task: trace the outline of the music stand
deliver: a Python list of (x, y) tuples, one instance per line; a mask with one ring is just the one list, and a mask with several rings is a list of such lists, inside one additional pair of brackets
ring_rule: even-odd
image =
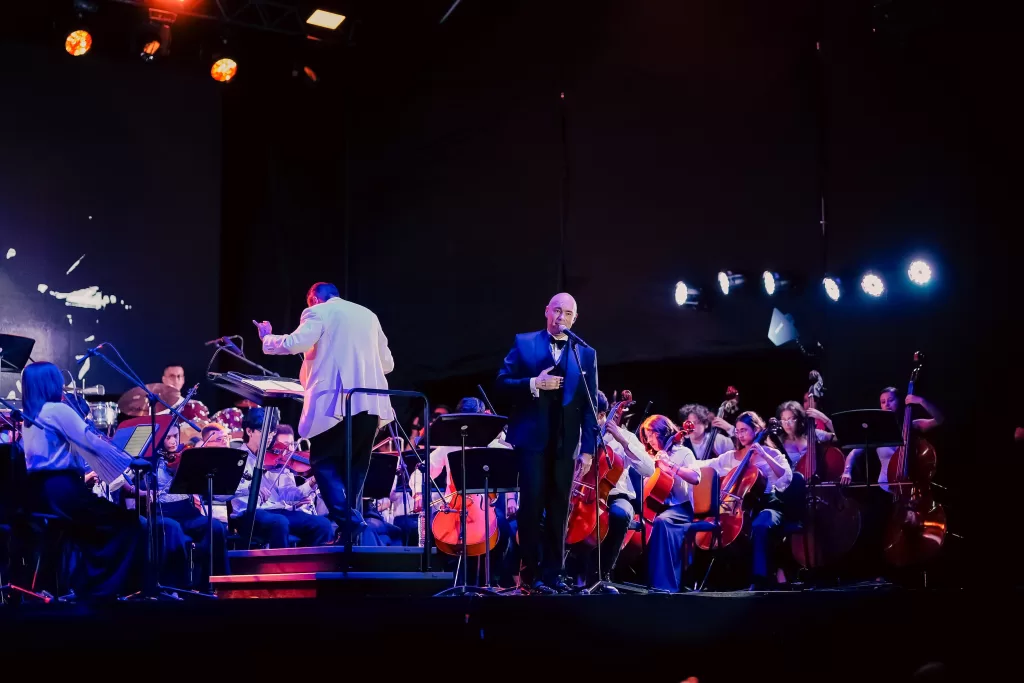
[[(840, 443), (849, 448), (861, 448), (864, 452), (881, 447), (898, 447), (903, 445), (902, 431), (897, 420), (898, 413), (877, 409), (862, 409), (835, 413), (831, 417), (835, 433)], [(865, 457), (865, 484), (871, 485), (869, 458)]]
[(168, 492), (174, 494), (201, 495), (205, 497), (209, 548), (208, 567), (208, 589), (212, 598), (212, 585), (214, 546), (212, 503), (213, 495), (233, 495), (237, 489), (243, 475), (247, 454), (239, 449), (206, 447), (187, 449), (180, 454), (178, 467), (172, 479)]
[[(507, 422), (507, 417), (478, 413), (451, 413), (439, 415), (430, 425), (431, 444), (435, 446), (460, 447), (461, 451), (462, 480), (459, 489), (464, 497), (467, 489), (467, 467), (466, 458), (467, 448), (485, 447), (497, 438)], [(488, 588), (468, 585), (468, 540), (465, 533), (467, 522), (467, 507), (464, 499), (461, 511), (462, 552), (461, 559), (463, 570), (462, 585), (440, 592), (437, 596), (454, 595), (498, 595)], [(489, 537), (489, 531), (486, 527), (489, 513), (489, 505), (485, 504), (485, 548)], [(489, 549), (486, 553), (485, 563), (489, 560)]]
[(35, 343), (35, 339), (9, 334), (0, 334), (0, 388), (2, 388), (2, 373), (20, 373), (31, 359), (30, 355)]
[[(514, 452), (507, 448), (473, 448), (466, 451), (464, 458), (449, 459), (450, 475), (453, 481), (464, 481), (466, 486), (466, 495), (513, 492), (519, 490), (519, 475), (518, 460)], [(485, 501), (484, 507), (485, 539), (490, 537), (490, 505)], [(484, 588), (490, 589), (490, 551), (485, 556), (485, 581)]]

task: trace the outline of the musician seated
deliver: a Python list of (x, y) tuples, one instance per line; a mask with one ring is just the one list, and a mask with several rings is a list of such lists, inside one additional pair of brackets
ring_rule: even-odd
[[(229, 574), (226, 539), (227, 531), (224, 523), (214, 518), (212, 544), (205, 507), (199, 496), (184, 494), (173, 494), (169, 492), (176, 467), (184, 449), (179, 448), (179, 427), (171, 426), (164, 440), (157, 472), (158, 532), (162, 533), (164, 552), (164, 566), (161, 570), (170, 576), (169, 580), (176, 586), (184, 584), (187, 573), (187, 543), (191, 541), (196, 544), (195, 566), (199, 577), (194, 586), (205, 587), (208, 581), (210, 551), (213, 546), (213, 573), (219, 575)], [(124, 487), (129, 494), (134, 495), (132, 484), (128, 483)]]
[[(605, 445), (624, 460), (625, 468), (608, 495), (608, 532), (600, 547), (602, 576), (597, 575), (596, 548), (584, 559), (587, 585), (591, 585), (599, 579), (609, 580), (619, 554), (630, 523), (635, 514), (632, 501), (636, 500), (636, 492), (628, 471), (632, 467), (644, 478), (650, 477), (655, 472), (655, 463), (639, 439), (627, 430), (621, 429), (615, 420), (608, 421), (609, 402), (603, 391), (597, 391), (598, 426), (607, 427), (604, 437)], [(594, 474), (590, 471), (592, 464), (589, 459), (580, 461), (581, 469), (577, 476), (587, 483), (592, 483)]]
[(757, 468), (766, 479), (765, 491), (753, 505), (754, 518), (751, 527), (753, 588), (766, 588), (774, 583), (775, 575), (769, 579), (770, 562), (772, 546), (785, 520), (786, 503), (778, 497), (785, 492), (793, 480), (793, 474), (788, 458), (777, 449), (754, 442), (765, 427), (765, 421), (753, 411), (747, 411), (738, 416), (734, 434), (740, 448), (703, 462), (701, 466), (714, 468), (723, 480), (744, 459), (745, 449), (752, 449), (750, 464)]
[[(258, 508), (255, 513), (254, 533), (269, 544), (271, 548), (281, 548), (289, 546), (289, 535), (297, 537), (299, 546), (327, 545), (333, 536), (332, 523), (328, 518), (311, 514), (303, 510), (312, 503), (312, 491), (309, 483), (297, 486), (293, 472), (283, 466), (264, 471), (260, 488)], [(252, 474), (255, 469), (265, 409), (258, 407), (250, 409), (243, 422), (243, 427), (246, 440), (243, 448), (248, 452), (244, 475), (231, 501), (231, 517), (235, 525), (241, 520), (247, 508)]]
[[(733, 449), (734, 445), (732, 440), (734, 433), (734, 427), (723, 418), (717, 416), (704, 406), (697, 404), (687, 404), (680, 409), (679, 416), (683, 423), (688, 422), (693, 423), (693, 429), (684, 441), (698, 459), (705, 455), (710, 458)], [(713, 426), (719, 430), (716, 434), (710, 451), (704, 454), (709, 444), (704, 440)]]
[(828, 443), (834, 440), (832, 421), (824, 414), (815, 409), (804, 409), (800, 402), (788, 401), (781, 404), (777, 410), (777, 416), (785, 433), (783, 447), (789, 459), (791, 466), (795, 468), (808, 450), (808, 416), (825, 425), (825, 429), (815, 429), (815, 438), (818, 443)]
[[(667, 508), (658, 515), (653, 524), (648, 547), (648, 571), (652, 587), (669, 592), (679, 592), (682, 586), (683, 564), (683, 548), (688, 528), (693, 521), (692, 486), (700, 483), (700, 474), (694, 453), (676, 437), (680, 430), (670, 419), (662, 415), (652, 415), (642, 423), (641, 430), (642, 439), (648, 450), (654, 454), (654, 462), (662, 472), (662, 476), (670, 476), (674, 469), (674, 479), (671, 491), (665, 501)], [(664, 461), (667, 466), (657, 465), (658, 461)]]

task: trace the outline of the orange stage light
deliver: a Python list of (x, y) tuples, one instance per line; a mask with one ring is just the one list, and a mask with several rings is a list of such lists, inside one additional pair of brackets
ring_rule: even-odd
[(216, 61), (211, 68), (211, 77), (218, 82), (228, 82), (236, 75), (238, 67), (236, 62), (232, 59), (228, 58), (223, 58)]
[(68, 34), (65, 43), (65, 48), (68, 53), (73, 56), (80, 56), (84, 55), (90, 50), (92, 43), (92, 36), (88, 31), (80, 29)]

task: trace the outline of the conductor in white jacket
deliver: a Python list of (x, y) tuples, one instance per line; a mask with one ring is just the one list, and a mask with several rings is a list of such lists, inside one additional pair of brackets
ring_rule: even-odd
[(304, 404), (298, 428), (300, 437), (309, 438), (312, 470), (331, 519), (343, 530), (357, 531), (363, 527), (360, 505), (362, 485), (368, 468), (373, 440), (378, 428), (395, 418), (389, 396), (360, 393), (352, 395), (352, 476), (353, 486), (351, 527), (346, 524), (346, 443), (344, 422), (347, 392), (355, 388), (388, 389), (385, 375), (394, 369), (394, 361), (377, 316), (366, 307), (341, 299), (336, 285), (321, 282), (313, 285), (307, 293), (307, 307), (302, 313), (299, 326), (289, 335), (274, 335), (269, 322), (256, 323), (264, 353), (273, 355), (304, 354), (299, 378), (304, 390)]

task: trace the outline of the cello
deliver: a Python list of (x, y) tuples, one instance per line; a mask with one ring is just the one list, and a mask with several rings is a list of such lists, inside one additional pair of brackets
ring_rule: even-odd
[[(621, 547), (620, 562), (630, 563), (642, 555), (643, 548), (650, 539), (655, 518), (667, 508), (666, 501), (674, 486), (677, 467), (665, 459), (658, 458), (655, 462), (655, 471), (644, 483), (642, 495), (642, 508), (644, 537), (642, 539), (638, 530), (630, 529), (625, 536)], [(682, 442), (694, 429), (694, 424), (687, 419), (666, 445), (666, 452), (670, 452), (674, 447)]]
[[(944, 508), (934, 500), (931, 484), (936, 471), (937, 457), (934, 447), (919, 434), (912, 440), (912, 403), (905, 407), (901, 445), (888, 463), (888, 481), (896, 491), (893, 495), (893, 513), (885, 532), (884, 551), (887, 562), (899, 567), (923, 563), (935, 556), (943, 544), (947, 526)], [(906, 396), (914, 395), (915, 385), (923, 364), (923, 354), (916, 352)]]
[[(625, 459), (609, 447), (604, 441), (608, 425), (612, 420), (618, 425), (625, 409), (633, 404), (631, 392), (624, 390), (620, 401), (613, 405), (601, 430), (597, 447), (596, 460), (598, 485), (596, 492), (593, 484), (594, 474), (590, 472), (583, 473), (581, 467), (577, 467), (570, 496), (570, 506), (565, 541), (567, 545), (582, 544), (583, 548), (595, 548), (608, 534), (608, 496), (626, 469)], [(600, 513), (594, 510), (596, 505)]]
[[(723, 477), (720, 484), (719, 548), (727, 546), (737, 539), (743, 530), (745, 518), (744, 511), (744, 503), (747, 499), (759, 497), (765, 490), (767, 481), (758, 468), (749, 464), (755, 451), (754, 445), (763, 443), (766, 437), (781, 430), (781, 426), (776, 418), (770, 418), (765, 428), (758, 433), (751, 445), (737, 451), (736, 457), (741, 457), (739, 464)], [(695, 536), (695, 546), (707, 551), (712, 547), (714, 532), (708, 531), (698, 531)]]
[[(733, 386), (728, 386), (726, 391), (725, 400), (721, 403), (717, 412), (716, 416), (723, 419), (728, 415), (734, 415), (738, 410), (739, 391)], [(714, 456), (713, 445), (720, 431), (717, 426), (713, 426), (705, 433), (704, 445), (700, 454), (696, 454), (699, 461), (704, 461)]]
[[(457, 493), (453, 493), (441, 499), (447, 503), (435, 515), (431, 523), (435, 544), (439, 550), (450, 555), (457, 556), (461, 554), (462, 541), (461, 528), (461, 518), (462, 506), (466, 504), (467, 552), (469, 556), (479, 556), (493, 549), (498, 542), (499, 530), (495, 519), (490, 525), (490, 535), (485, 540), (485, 513), (482, 506), (491, 502), (485, 502), (485, 494), (471, 494), (467, 496)], [(490, 515), (494, 518), (493, 511)]]
[[(853, 548), (861, 530), (861, 512), (858, 504), (848, 496), (846, 491), (835, 485), (841, 477), (845, 461), (841, 450), (832, 445), (819, 445), (816, 433), (817, 421), (813, 416), (806, 416), (807, 450), (793, 470), (802, 475), (808, 486), (802, 527), (793, 533), (790, 540), (791, 553), (798, 564), (808, 569), (822, 568), (841, 558)], [(811, 377), (815, 382), (808, 391), (809, 396), (820, 398), (824, 391), (823, 379), (817, 371), (812, 371)], [(821, 486), (822, 481), (829, 482), (829, 486)]]

